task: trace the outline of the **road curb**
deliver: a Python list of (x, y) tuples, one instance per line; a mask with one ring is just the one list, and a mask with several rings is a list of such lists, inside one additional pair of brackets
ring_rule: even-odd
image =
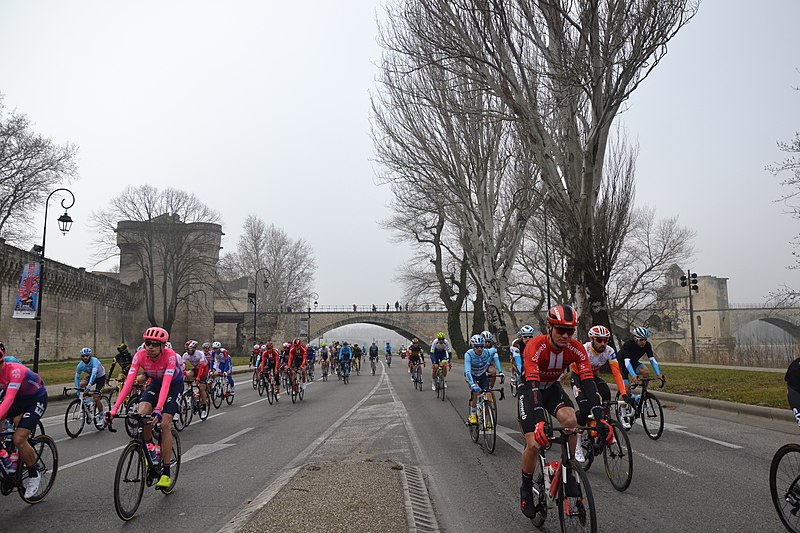
[[(781, 409), (706, 398), (664, 392), (657, 389), (651, 389), (651, 391), (660, 399), (674, 403), (718, 411), (722, 411), (728, 414), (739, 414), (785, 422), (795, 422), (794, 417), (789, 409)], [(609, 383), (609, 388), (613, 391), (617, 390), (615, 385)]]

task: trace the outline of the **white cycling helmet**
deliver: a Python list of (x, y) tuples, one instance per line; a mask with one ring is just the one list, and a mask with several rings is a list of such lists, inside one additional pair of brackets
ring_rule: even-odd
[(253, 350), (256, 350), (261, 349), (261, 345), (260, 344), (256, 344), (253, 346)]
[(221, 342), (217, 341), (214, 341), (212, 344), (212, 349), (220, 349), (221, 347)]
[(601, 325), (596, 325), (591, 327), (587, 334), (591, 338), (602, 338), (606, 339), (610, 338), (611, 334), (609, 330), (605, 326)]
[(481, 335), (473, 335), (470, 339), (470, 345), (473, 347), (484, 347), (485, 345), (485, 338)]
[(491, 332), (487, 330), (482, 332), (480, 335), (483, 336), (485, 341), (488, 342), (493, 342), (493, 336)]

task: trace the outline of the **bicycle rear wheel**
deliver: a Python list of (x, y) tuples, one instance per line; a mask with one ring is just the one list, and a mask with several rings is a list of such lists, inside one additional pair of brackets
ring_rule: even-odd
[(172, 455), (169, 466), (170, 468), (170, 474), (171, 482), (168, 487), (160, 489), (162, 493), (169, 494), (173, 491), (178, 478), (181, 462), (181, 446), (180, 437), (173, 427), (171, 431), (173, 440), (172, 447)]
[(184, 420), (184, 428), (189, 426), (192, 420), (194, 412), (193, 405), (194, 399), (194, 395), (191, 387), (183, 392), (182, 397), (182, 402), (180, 406)]
[(496, 428), (493, 410), (484, 404), (483, 429), (483, 439), (485, 448), (489, 454), (493, 454), (496, 447)]
[[(98, 422), (98, 416), (102, 413), (99, 413), (95, 404), (93, 411), (93, 416), (92, 421), (96, 429), (99, 431), (103, 430), (105, 427), (105, 423), (103, 417), (100, 418), (100, 422)], [(111, 408), (110, 399), (108, 396), (101, 396), (100, 401), (103, 406), (103, 412), (105, 413), (109, 412)]]
[(52, 438), (46, 435), (40, 435), (29, 440), (34, 450), (35, 458), (35, 467), (41, 479), (39, 487), (36, 493), (29, 498), (25, 497), (25, 485), (24, 480), (29, 479), (28, 469), (20, 465), (17, 471), (16, 476), (17, 485), (19, 494), (23, 501), (30, 504), (35, 504), (40, 502), (47, 496), (53, 485), (57, 474), (58, 466), (58, 455), (55, 443)]
[(792, 443), (780, 447), (772, 459), (770, 468), (769, 481), (771, 497), (777, 513), (781, 521), (788, 531), (800, 533), (800, 445)]
[(593, 463), (594, 457), (593, 432), (589, 433), (590, 432), (581, 431), (578, 435), (578, 441), (577, 445), (582, 447), (585, 459), (584, 462), (575, 461), (582, 467), (583, 470), (588, 472)]
[(122, 520), (127, 521), (133, 518), (140, 505), (146, 481), (146, 466), (143, 451), (139, 443), (134, 441), (129, 443), (123, 451), (117, 465), (114, 484), (114, 506), (118, 515)]
[(252, 385), (254, 390), (256, 390), (259, 380), (259, 374), (257, 369), (254, 369), (252, 377)]
[(664, 415), (662, 407), (657, 397), (648, 392), (646, 398), (642, 398), (643, 405), (641, 407), (641, 418), (642, 424), (647, 434), (651, 439), (656, 440), (662, 435), (664, 427)]
[(593, 533), (597, 533), (597, 522), (595, 505), (587, 474), (573, 460), (566, 465), (566, 476), (559, 486), (557, 503), (562, 531), (587, 531)]
[(621, 492), (625, 491), (629, 486), (631, 482), (633, 473), (633, 457), (629, 437), (618, 422), (613, 420), (608, 420), (614, 432), (614, 443), (603, 445), (603, 455), (606, 473), (613, 487), (617, 490)]
[(259, 376), (258, 382), (257, 385), (257, 391), (259, 395), (259, 396), (263, 396), (264, 393), (266, 389), (266, 385), (263, 376)]
[(85, 424), (85, 418), (81, 399), (74, 399), (68, 406), (65, 415), (65, 429), (68, 436), (75, 438), (79, 436)]
[(544, 476), (545, 461), (541, 456), (537, 470), (533, 480), (533, 488), (534, 498), (540, 510), (535, 517), (530, 519), (532, 523), (536, 528), (541, 529), (545, 522), (548, 514), (547, 501), (547, 495), (545, 491)]
[(232, 405), (234, 401), (235, 397), (232, 390), (231, 391), (232, 386), (230, 384), (226, 384), (225, 389), (225, 400), (228, 405)]
[(625, 431), (629, 431), (635, 421), (632, 407), (626, 405), (625, 408), (629, 413), (628, 420), (630, 423), (627, 429), (622, 425), (623, 416), (622, 415), (622, 408), (619, 404), (621, 397), (619, 390), (615, 396), (615, 402), (614, 406), (615, 416)]

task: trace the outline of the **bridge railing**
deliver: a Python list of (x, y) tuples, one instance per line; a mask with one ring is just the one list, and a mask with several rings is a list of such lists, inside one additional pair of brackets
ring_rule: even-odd
[[(388, 311), (386, 302), (382, 306), (377, 304), (361, 304), (339, 305), (320, 305), (316, 307), (311, 306), (311, 312), (318, 312), (379, 313), (410, 312), (431, 312), (436, 311), (440, 312), (447, 311), (443, 304), (429, 304), (415, 305), (405, 304), (401, 305), (396, 309), (393, 303), (388, 305)], [(308, 308), (301, 310), (296, 310), (296, 312), (307, 312)]]

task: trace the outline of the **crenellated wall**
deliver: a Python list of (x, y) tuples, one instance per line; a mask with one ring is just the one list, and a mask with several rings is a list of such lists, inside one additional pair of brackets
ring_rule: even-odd
[[(113, 274), (91, 273), (82, 268), (75, 268), (47, 259), (44, 282), (40, 358), (46, 360), (74, 357), (83, 346), (90, 346), (102, 356), (114, 355), (116, 345), (124, 340), (137, 345), (142, 331), (147, 325), (141, 307), (142, 293), (136, 285), (126, 285), (119, 282)], [(35, 339), (35, 319), (12, 319), (21, 272), (24, 264), (38, 261), (37, 255), (9, 245), (0, 238), (0, 338), (9, 353), (26, 360), (33, 358)]]

